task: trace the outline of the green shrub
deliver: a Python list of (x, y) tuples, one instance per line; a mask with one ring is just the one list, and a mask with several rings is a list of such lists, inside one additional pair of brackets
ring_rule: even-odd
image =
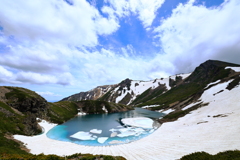
[(183, 156), (180, 160), (240, 160), (240, 151), (236, 150), (234, 151), (229, 151), (221, 152), (215, 155), (212, 155), (208, 153), (204, 152), (198, 152), (192, 153), (188, 155)]

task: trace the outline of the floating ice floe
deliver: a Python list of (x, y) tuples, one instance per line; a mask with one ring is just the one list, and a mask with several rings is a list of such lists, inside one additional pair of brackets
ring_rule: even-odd
[(102, 144), (103, 143), (109, 138), (107, 137), (99, 137), (97, 140), (98, 142)]
[(144, 129), (140, 128), (135, 128), (129, 127), (127, 128), (119, 129), (119, 132), (122, 132), (116, 136), (123, 138), (121, 137), (135, 136), (139, 136), (141, 134), (145, 134), (146, 132)]
[(152, 119), (144, 117), (136, 117), (134, 118), (125, 118), (121, 120), (122, 122), (123, 123), (127, 125), (134, 126), (134, 127), (149, 128), (147, 129), (153, 128), (153, 123), (154, 121)]
[(93, 135), (88, 132), (79, 131), (81, 132), (79, 132), (78, 132), (70, 136), (70, 137), (82, 140), (95, 140), (96, 138), (91, 136)]
[(122, 132), (116, 136), (123, 138), (121, 137), (124, 137), (133, 136), (137, 133), (133, 131), (124, 131), (126, 132)]
[(113, 128), (108, 131), (115, 132), (119, 130), (117, 129), (115, 129)]
[(103, 133), (102, 132), (102, 130), (94, 129), (93, 129), (89, 131), (92, 133), (99, 134)]
[(118, 133), (116, 132), (112, 132), (110, 136), (111, 137), (116, 137)]

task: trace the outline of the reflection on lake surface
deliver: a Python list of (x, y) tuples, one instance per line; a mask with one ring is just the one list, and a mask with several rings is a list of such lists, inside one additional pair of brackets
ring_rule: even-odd
[(128, 143), (140, 139), (152, 133), (156, 129), (155, 127), (150, 129), (143, 128), (139, 128), (127, 127), (122, 126), (118, 120), (122, 118), (145, 117), (153, 119), (157, 119), (165, 114), (161, 113), (152, 111), (140, 108), (137, 108), (134, 110), (124, 112), (105, 114), (91, 114), (82, 116), (78, 116), (70, 120), (63, 124), (57, 126), (50, 130), (47, 134), (49, 138), (62, 141), (66, 141), (82, 145), (96, 146), (117, 145), (115, 144)]

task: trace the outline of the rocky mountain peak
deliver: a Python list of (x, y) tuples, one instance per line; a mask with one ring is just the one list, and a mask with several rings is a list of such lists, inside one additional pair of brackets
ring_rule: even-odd
[(130, 88), (132, 80), (128, 78), (124, 80), (119, 83), (119, 87), (120, 85), (119, 90), (121, 90), (125, 87), (127, 87), (127, 90), (130, 90)]

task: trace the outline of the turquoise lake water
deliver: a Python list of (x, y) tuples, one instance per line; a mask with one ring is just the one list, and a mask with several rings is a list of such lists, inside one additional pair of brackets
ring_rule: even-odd
[[(124, 137), (120, 137), (116, 136), (114, 137), (110, 137), (112, 132), (108, 130), (114, 129), (116, 133), (120, 134), (119, 129), (126, 129), (129, 127), (122, 126), (118, 120), (122, 118), (145, 117), (153, 119), (157, 119), (165, 114), (161, 113), (152, 111), (140, 108), (137, 108), (134, 110), (124, 112), (105, 114), (92, 114), (80, 116), (77, 116), (61, 125), (56, 126), (47, 133), (47, 136), (52, 139), (70, 142), (82, 145), (93, 146), (100, 146), (115, 145), (123, 143), (128, 143), (142, 138), (150, 134), (155, 130), (151, 129), (144, 129), (144, 131), (139, 134), (131, 135)], [(76, 133), (82, 131), (88, 133), (93, 129), (103, 130), (101, 134), (91, 133), (91, 137), (97, 138), (94, 140), (82, 140), (75, 138), (69, 137)], [(109, 137), (104, 143), (100, 143), (97, 141), (99, 137)], [(136, 128), (129, 129), (128, 133), (132, 133)]]

